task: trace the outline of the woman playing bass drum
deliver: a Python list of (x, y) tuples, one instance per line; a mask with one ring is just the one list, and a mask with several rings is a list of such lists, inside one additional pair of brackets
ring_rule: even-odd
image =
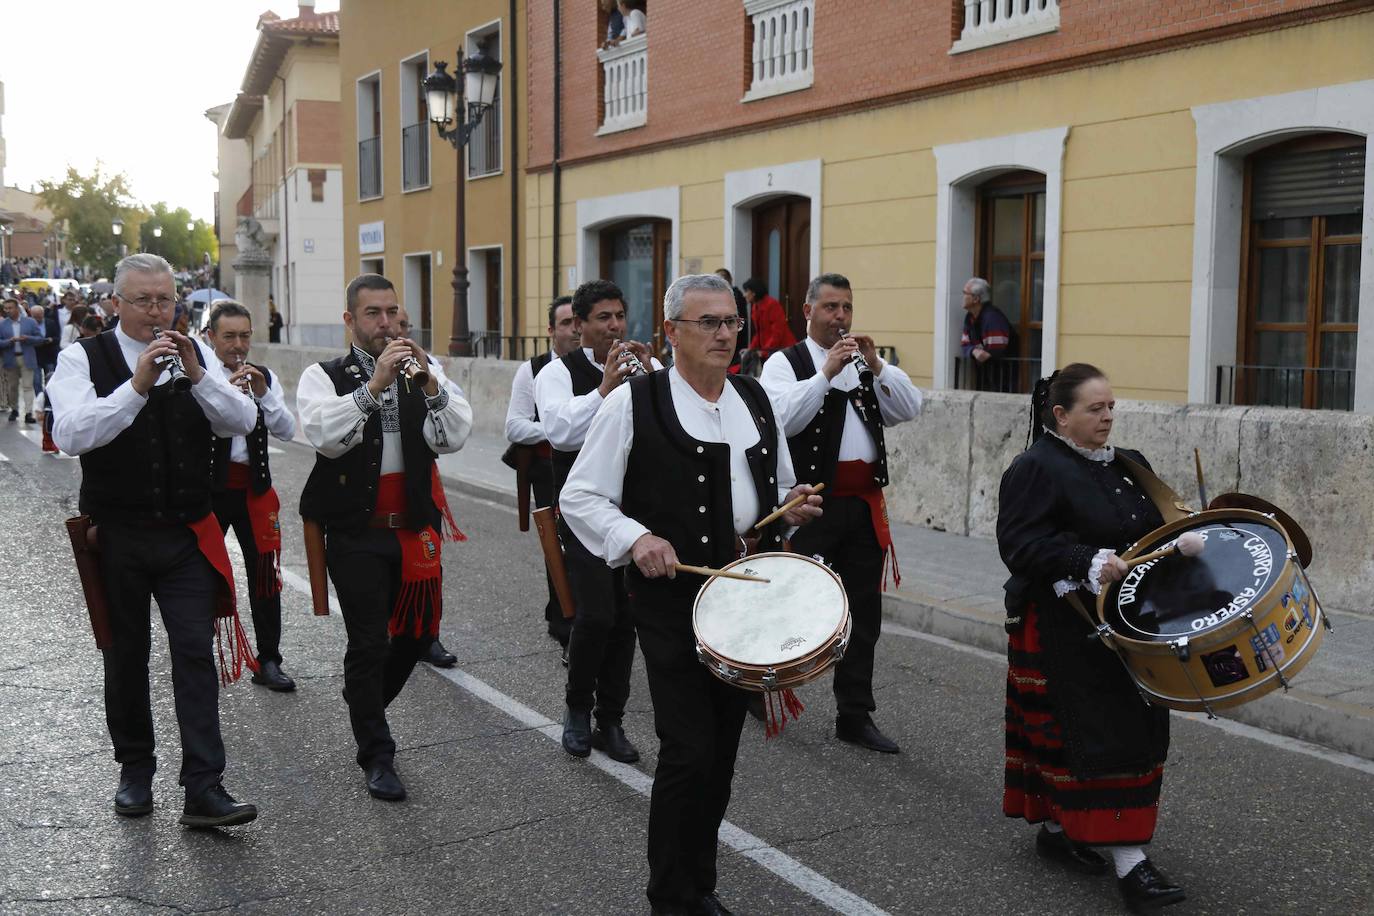
[(1160, 513), (1120, 458), (1150, 467), (1141, 454), (1108, 445), (1115, 403), (1107, 378), (1094, 366), (1076, 362), (1037, 382), (1033, 395), (1028, 448), (1014, 459), (1001, 480), (997, 538), (1001, 556), (1012, 575), (1006, 584), (1009, 640), (1006, 711), (1004, 814), (1043, 824), (1035, 840), (1039, 855), (1081, 873), (1102, 874), (1112, 865), (1127, 904), (1155, 909), (1184, 899), (1184, 890), (1165, 877), (1145, 855), (1144, 846), (1153, 839), (1169, 735), (1167, 710), (1145, 704), (1118, 657), (1093, 636), (1093, 627), (1078, 609), (1091, 606), (1102, 587), (1123, 578), (1127, 566), (1116, 554), (1163, 523)]

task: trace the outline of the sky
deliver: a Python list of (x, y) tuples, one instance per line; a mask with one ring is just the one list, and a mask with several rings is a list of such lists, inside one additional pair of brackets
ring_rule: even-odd
[[(10, 35), (0, 56), (0, 80), (4, 85), (4, 111), (0, 121), (7, 152), (3, 183), (28, 190), (42, 179), (62, 180), (68, 165), (88, 174), (99, 160), (105, 173), (126, 173), (134, 198), (147, 205), (164, 200), (171, 208), (185, 207), (197, 218), (212, 220), (216, 162), (215, 125), (204, 117), (205, 110), (235, 98), (257, 37), (257, 17), (269, 8), (285, 19), (297, 15), (296, 0), (136, 0), (132, 3), (85, 0), (23, 4), (18, 0), (3, 0), (11, 15), (23, 6), (22, 22), (7, 14), (1, 18), (20, 29)], [(338, 11), (338, 0), (317, 0), (317, 12)]]

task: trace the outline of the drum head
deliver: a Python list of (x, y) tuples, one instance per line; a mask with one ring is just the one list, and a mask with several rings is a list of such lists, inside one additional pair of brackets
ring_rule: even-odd
[(694, 611), (694, 627), (698, 640), (719, 656), (747, 665), (769, 667), (800, 659), (825, 645), (838, 630), (847, 612), (847, 598), (837, 576), (824, 566), (803, 556), (778, 553), (753, 556), (729, 565), (726, 569), (769, 579), (768, 584), (721, 578), (709, 579), (698, 594)]
[(1309, 539), (1302, 527), (1285, 511), (1259, 497), (1243, 493), (1233, 492), (1220, 495), (1214, 498), (1207, 508), (1216, 509), (1241, 508), (1273, 515), (1289, 536), (1300, 563), (1304, 569), (1310, 566), (1313, 556), (1313, 550)]
[(1131, 552), (1138, 556), (1167, 546), (1186, 530), (1204, 538), (1204, 550), (1194, 558), (1176, 554), (1134, 567), (1125, 578), (1108, 589), (1101, 607), (1104, 621), (1121, 636), (1144, 641), (1166, 641), (1207, 631), (1258, 603), (1280, 582), (1287, 561), (1288, 541), (1283, 530), (1275, 522), (1247, 513), (1209, 511), (1182, 527), (1171, 524), (1169, 533), (1148, 536)]

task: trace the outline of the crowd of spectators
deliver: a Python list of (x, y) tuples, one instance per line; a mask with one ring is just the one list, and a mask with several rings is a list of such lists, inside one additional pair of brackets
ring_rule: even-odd
[(28, 258), (10, 258), (0, 262), (0, 287), (7, 286), (27, 278), (51, 277), (76, 280), (80, 282), (86, 279), (84, 266), (75, 265), (68, 261), (52, 262), (42, 256)]

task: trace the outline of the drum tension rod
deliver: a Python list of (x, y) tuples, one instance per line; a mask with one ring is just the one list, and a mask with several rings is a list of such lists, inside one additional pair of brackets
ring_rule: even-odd
[[(1313, 606), (1315, 606), (1326, 630), (1330, 633), (1334, 629), (1328, 616), (1321, 607), (1320, 601), (1315, 591), (1308, 578), (1304, 568), (1299, 564), (1299, 572), (1309, 592)], [(1296, 554), (1292, 554), (1293, 558), (1296, 559)]]
[(1191, 653), (1187, 636), (1183, 636), (1167, 644), (1173, 649), (1180, 664), (1192, 688), (1197, 695), (1209, 719), (1217, 719), (1210, 704), (1199, 689), (1186, 662), (1190, 659)]
[(1271, 645), (1265, 640), (1254, 621), (1252, 612), (1247, 610), (1243, 612), (1243, 616), (1251, 627), (1257, 641), (1263, 648), (1264, 653), (1273, 667), (1280, 685), (1288, 692), (1290, 685), (1273, 654)]

